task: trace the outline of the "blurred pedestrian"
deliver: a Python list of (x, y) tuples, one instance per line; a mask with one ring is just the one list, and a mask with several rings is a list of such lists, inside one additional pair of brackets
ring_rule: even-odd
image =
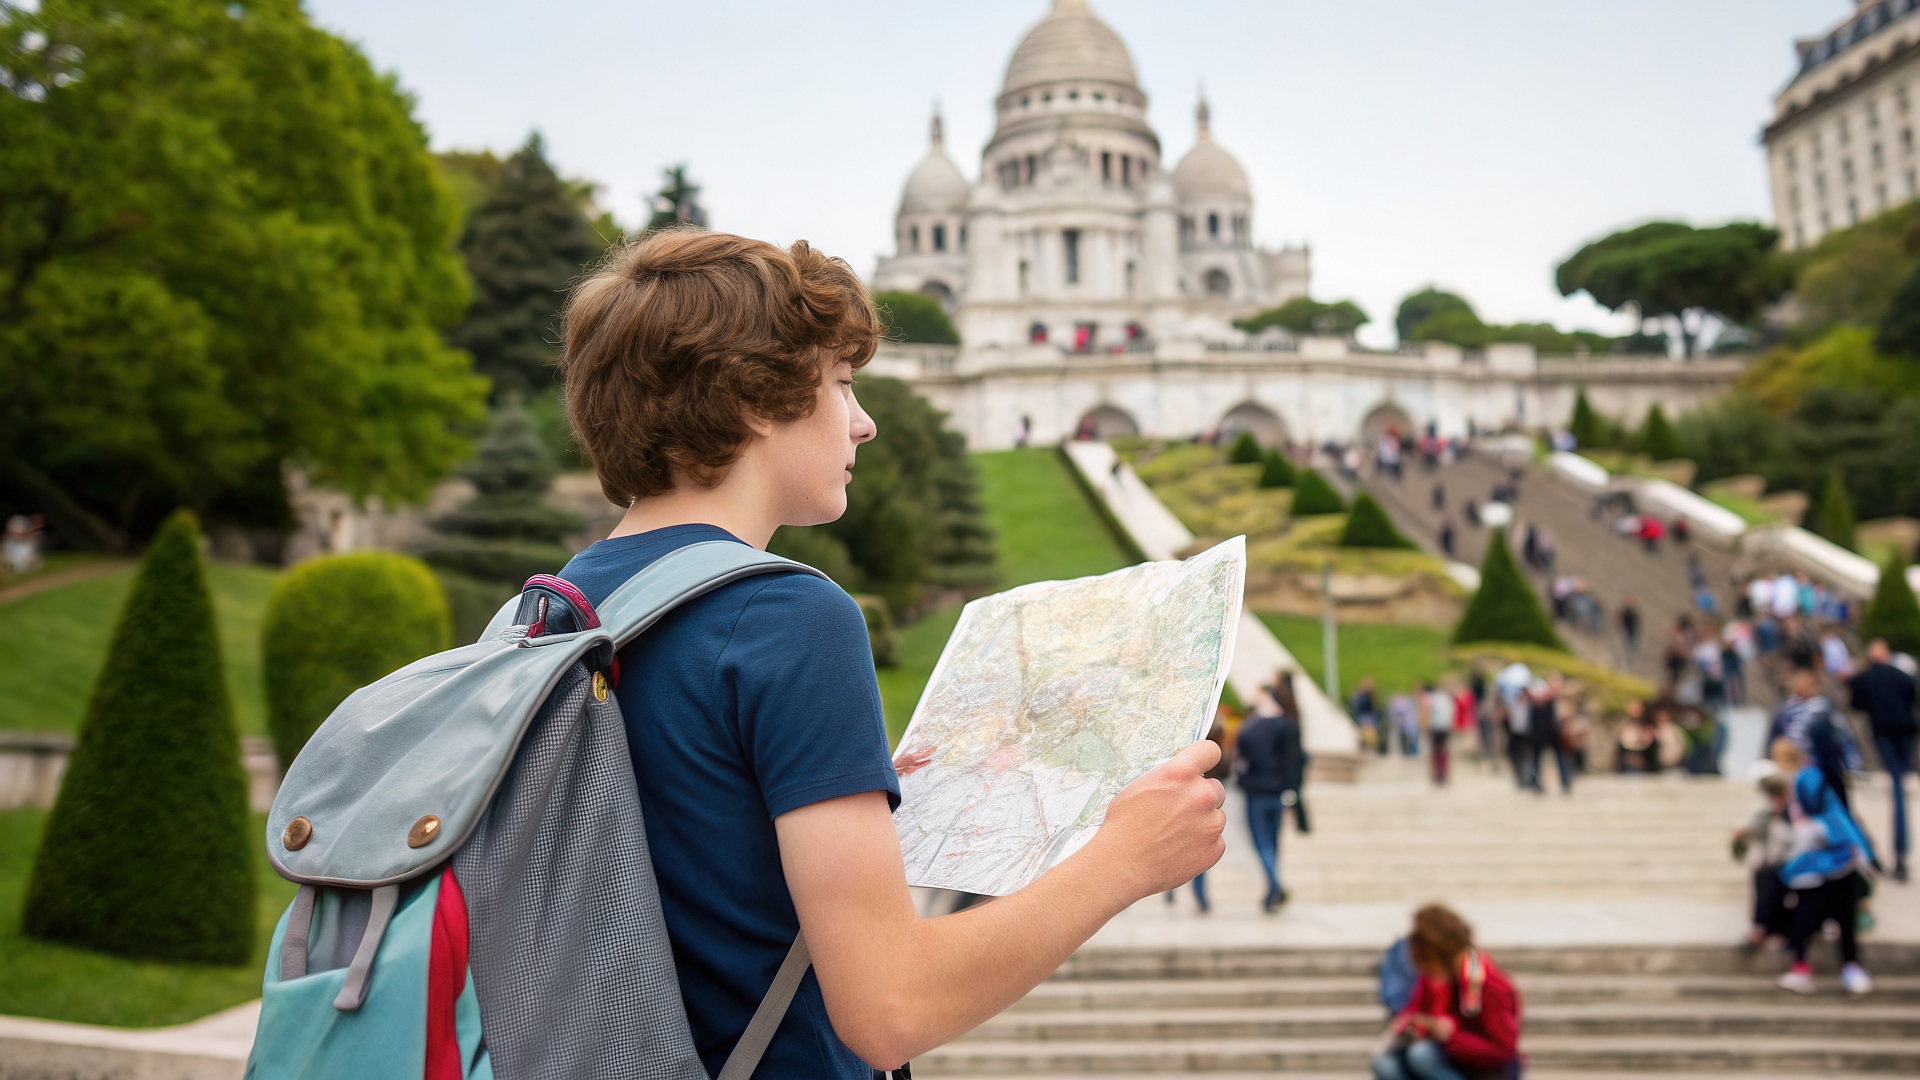
[(1524, 1065), (1518, 1048), (1521, 1013), (1520, 996), (1510, 980), (1485, 953), (1473, 948), (1471, 927), (1455, 911), (1432, 903), (1416, 911), (1408, 950), (1420, 974), (1410, 999), (1390, 1025), (1387, 1044), (1370, 1065), (1376, 1080), (1458, 1080), (1465, 1077), (1518, 1080)]
[(1437, 786), (1446, 786), (1449, 774), (1449, 745), (1456, 722), (1454, 697), (1450, 691), (1436, 686), (1432, 681), (1422, 684), (1422, 708), (1428, 740), (1432, 781)]
[(1386, 754), (1386, 747), (1380, 728), (1380, 720), (1374, 687), (1374, 679), (1370, 676), (1364, 676), (1358, 681), (1354, 694), (1349, 703), (1349, 714), (1358, 727), (1362, 748), (1375, 750), (1379, 754)]
[(1843, 987), (1849, 994), (1864, 995), (1872, 990), (1871, 977), (1858, 960), (1858, 908), (1865, 881), (1860, 871), (1869, 864), (1866, 840), (1843, 802), (1817, 766), (1813, 765), (1791, 739), (1782, 737), (1773, 742), (1770, 753), (1781, 773), (1792, 777), (1792, 799), (1789, 810), (1799, 843), (1793, 857), (1781, 868), (1780, 877), (1793, 894), (1793, 917), (1788, 940), (1794, 966), (1777, 982), (1781, 988), (1807, 995), (1815, 989), (1807, 954), (1809, 943), (1829, 919), (1838, 925)]
[(1916, 681), (1914, 677), (1894, 666), (1892, 652), (1885, 638), (1875, 638), (1868, 643), (1864, 665), (1848, 682), (1852, 707), (1867, 715), (1876, 750), (1890, 778), (1892, 794), (1892, 843), (1895, 863), (1890, 875), (1897, 881), (1908, 881), (1909, 826), (1905, 787), (1906, 776), (1914, 770), (1916, 737), (1920, 730), (1915, 718)]
[(1791, 778), (1778, 773), (1764, 777), (1758, 783), (1763, 803), (1749, 823), (1734, 833), (1732, 847), (1733, 858), (1745, 864), (1751, 875), (1751, 923), (1742, 948), (1751, 952), (1770, 938), (1785, 938), (1791, 928), (1792, 914), (1784, 904), (1788, 889), (1779, 872), (1793, 854), (1795, 837), (1789, 813)]
[(1272, 912), (1289, 898), (1281, 883), (1279, 860), (1280, 835), (1286, 807), (1296, 803), (1304, 775), (1305, 757), (1297, 718), (1288, 718), (1270, 686), (1237, 736), (1234, 771), (1237, 785), (1245, 792), (1251, 840), (1266, 876), (1267, 890), (1262, 902), (1263, 911)]
[(1390, 722), (1399, 739), (1400, 752), (1402, 756), (1413, 757), (1419, 753), (1419, 708), (1412, 696), (1404, 692), (1392, 696), (1389, 700), (1387, 709)]
[(1446, 492), (1443, 484), (1436, 482), (1432, 488), (1431, 499), (1432, 510), (1438, 511), (1443, 510), (1446, 504)]
[(14, 514), (8, 518), (5, 528), (4, 541), (0, 541), (0, 558), (4, 558), (7, 568), (14, 574), (26, 574), (39, 568), (42, 562), (41, 550), (44, 530), (44, 519), (41, 514), (29, 515)]
[(1851, 725), (1837, 715), (1830, 701), (1821, 692), (1821, 677), (1809, 652), (1797, 650), (1789, 659), (1791, 667), (1787, 682), (1788, 695), (1777, 708), (1769, 732), (1769, 742), (1784, 737), (1825, 776), (1843, 806), (1851, 809), (1846, 774), (1864, 767), (1864, 759), (1851, 736)]
[(1439, 533), (1438, 539), (1444, 554), (1450, 558), (1454, 557), (1456, 540), (1455, 531), (1452, 521), (1449, 517), (1443, 521)]
[(1618, 622), (1622, 635), (1626, 662), (1629, 667), (1637, 660), (1641, 629), (1641, 616), (1639, 610), (1630, 597), (1623, 601), (1618, 614)]

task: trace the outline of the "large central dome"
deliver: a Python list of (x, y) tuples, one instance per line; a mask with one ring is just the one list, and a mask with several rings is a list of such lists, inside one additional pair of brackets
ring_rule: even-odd
[(1128, 50), (1117, 34), (1089, 11), (1085, 0), (1056, 0), (1051, 12), (1027, 34), (1015, 51), (1007, 69), (1002, 94), (1012, 94), (1046, 84), (1068, 81), (1100, 81), (1138, 90), (1137, 77)]

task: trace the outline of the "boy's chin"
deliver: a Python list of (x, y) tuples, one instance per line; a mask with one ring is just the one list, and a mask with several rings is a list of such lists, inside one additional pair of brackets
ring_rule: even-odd
[(783, 523), (788, 526), (801, 527), (829, 524), (840, 519), (845, 514), (847, 507), (844, 491), (835, 492), (836, 498), (823, 498), (819, 502), (796, 514)]

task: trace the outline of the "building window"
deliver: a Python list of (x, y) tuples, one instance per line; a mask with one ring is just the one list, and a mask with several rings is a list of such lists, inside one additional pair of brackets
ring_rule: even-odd
[(1793, 148), (1789, 148), (1784, 151), (1783, 158), (1785, 167), (1790, 173), (1796, 169), (1796, 156)]
[(1123, 186), (1131, 187), (1131, 164), (1132, 160), (1130, 155), (1122, 155), (1120, 160), (1121, 162), (1121, 177)]
[(963, 223), (958, 230), (958, 249), (963, 252), (967, 249), (967, 228)]
[(1913, 133), (1911, 128), (1907, 128), (1902, 131), (1901, 137), (1903, 150), (1910, 154), (1914, 148), (1914, 142)]
[(1823, 161), (1824, 157), (1823, 143), (1816, 134), (1813, 138), (1811, 144), (1813, 152), (1813, 158), (1816, 163)]
[(1246, 230), (1246, 218), (1241, 215), (1235, 215), (1232, 220), (1233, 240), (1237, 243), (1244, 243)]
[(1850, 184), (1855, 178), (1855, 174), (1852, 159), (1845, 159), (1842, 163), (1842, 170), (1843, 180)]
[(1879, 117), (1877, 107), (1877, 103), (1872, 102), (1868, 102), (1866, 108), (1866, 114), (1869, 128), (1877, 129), (1879, 125)]
[(1220, 234), (1220, 223), (1218, 214), (1210, 212), (1207, 217), (1208, 234), (1211, 239), (1217, 239)]
[(1915, 170), (1909, 169), (1906, 174), (1906, 179), (1907, 189), (1910, 196), (1920, 192), (1920, 177), (1917, 177)]
[(1045, 344), (1048, 340), (1048, 331), (1044, 323), (1034, 322), (1029, 329), (1029, 342), (1036, 344)]
[(910, 228), (910, 246), (912, 251), (917, 252), (920, 250), (920, 231), (917, 225)]
[(1144, 336), (1144, 331), (1140, 324), (1136, 322), (1131, 322), (1127, 324), (1125, 329), (1126, 339), (1129, 344), (1139, 342)]
[(1183, 241), (1191, 242), (1195, 235), (1195, 223), (1193, 218), (1189, 216), (1182, 216), (1180, 220), (1180, 229)]
[(1231, 290), (1231, 280), (1224, 270), (1216, 268), (1208, 271), (1204, 279), (1207, 295), (1221, 297), (1227, 296)]
[(1104, 101), (1105, 97), (1104, 93), (1096, 91), (1092, 96), (1094, 101)]
[(1101, 154), (1101, 176), (1103, 183), (1110, 183), (1112, 179), (1112, 162), (1113, 156), (1111, 152), (1103, 151)]
[(1130, 295), (1134, 293), (1136, 285), (1136, 263), (1132, 261), (1128, 261), (1125, 266), (1125, 286), (1126, 292)]
[(1144, 181), (1148, 178), (1150, 162), (1146, 159), (1141, 159), (1139, 169), (1140, 179)]
[(1875, 142), (1871, 148), (1871, 158), (1873, 166), (1877, 169), (1883, 166), (1884, 162), (1882, 144)]
[(1065, 261), (1065, 281), (1069, 284), (1077, 284), (1080, 280), (1080, 230), (1070, 229), (1062, 232)]
[(1859, 216), (1858, 203), (1857, 199), (1849, 197), (1847, 204), (1849, 225), (1857, 225), (1859, 222)]
[(1073, 351), (1082, 354), (1094, 352), (1098, 327), (1093, 323), (1076, 323), (1074, 333)]
[(1020, 104), (1023, 109), (1030, 107), (1030, 96), (1023, 96), (1020, 100)]
[(1850, 128), (1846, 118), (1842, 116), (1837, 123), (1837, 133), (1839, 143), (1843, 146), (1848, 145), (1850, 138)]
[(1080, 94), (1078, 89), (1070, 90), (1067, 96), (1069, 100), (1076, 101), (1079, 99)]
[(1802, 247), (1806, 244), (1804, 223), (1796, 223), (1794, 227), (1795, 243), (1795, 247)]
[(1888, 202), (1888, 190), (1886, 184), (1880, 183), (1876, 185), (1876, 209), (1883, 211), (1886, 209)]
[(1026, 260), (1021, 260), (1018, 265), (1018, 290), (1021, 295), (1026, 295), (1029, 290), (1030, 266)]
[(1036, 170), (1036, 157), (1033, 155), (1027, 155), (1024, 160), (1025, 169), (1024, 176), (1024, 182), (1028, 184), (1033, 184)]
[(1797, 186), (1791, 186), (1788, 191), (1788, 201), (1790, 209), (1797, 211), (1800, 206), (1800, 194)]
[(1822, 209), (1819, 216), (1820, 222), (1820, 228), (1822, 232), (1831, 230), (1831, 217), (1827, 210)]
[(932, 247), (935, 252), (944, 252), (946, 248), (946, 232), (943, 224), (935, 224), (932, 228)]
[(1902, 115), (1906, 115), (1909, 111), (1909, 104), (1908, 91), (1904, 86), (1895, 90), (1895, 101), (1898, 112)]

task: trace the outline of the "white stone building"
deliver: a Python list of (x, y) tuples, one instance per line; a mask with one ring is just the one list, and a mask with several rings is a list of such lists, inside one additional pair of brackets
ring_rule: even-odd
[(1059, 0), (1014, 50), (996, 106), (996, 130), (983, 152), (978, 180), (969, 182), (947, 154), (937, 116), (928, 153), (907, 179), (896, 217), (896, 254), (879, 262), (875, 287), (922, 292), (939, 300), (952, 312), (967, 351), (1020, 351), (1035, 344), (1083, 355), (1139, 351), (1168, 340), (1225, 341), (1239, 337), (1230, 322), (1307, 293), (1310, 253), (1304, 248), (1265, 250), (1253, 245), (1251, 188), (1242, 166), (1211, 137), (1205, 100), (1196, 109), (1196, 143), (1170, 172), (1162, 168), (1160, 139), (1146, 119), (1147, 101), (1124, 43), (1079, 0)]
[(1920, 155), (1916, 155), (1913, 95), (1920, 92), (1920, 0), (1857, 0), (1854, 13), (1824, 34), (1795, 42), (1801, 66), (1775, 100), (1774, 118), (1764, 132), (1775, 218), (1788, 250), (1809, 247), (1831, 230), (1846, 228), (1920, 196)]

